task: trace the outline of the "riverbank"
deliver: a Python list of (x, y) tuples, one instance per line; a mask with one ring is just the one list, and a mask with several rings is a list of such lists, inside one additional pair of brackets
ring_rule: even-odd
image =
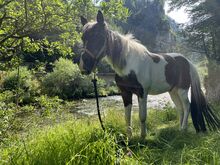
[[(163, 93), (165, 94), (155, 95), (149, 95), (148, 98), (147, 105), (148, 109), (162, 110), (168, 106), (174, 107), (174, 105), (168, 93)], [(74, 109), (70, 110), (73, 112), (75, 112), (84, 115), (92, 115), (97, 114), (96, 101), (95, 99), (83, 99), (76, 102)], [(123, 101), (121, 96), (120, 95), (116, 95), (114, 96), (100, 97), (99, 100), (101, 110), (104, 114), (110, 108), (114, 109), (115, 108), (119, 109), (123, 109)], [(132, 101), (133, 105), (133, 109), (134, 111), (138, 110), (138, 99), (136, 95), (133, 95)]]

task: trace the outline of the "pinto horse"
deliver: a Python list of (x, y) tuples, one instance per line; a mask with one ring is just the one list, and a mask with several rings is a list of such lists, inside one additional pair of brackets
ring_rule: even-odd
[[(194, 126), (197, 132), (204, 132), (207, 130), (206, 125), (207, 124), (210, 130), (217, 130), (220, 126), (220, 122), (218, 118), (214, 113), (207, 102), (201, 89), (200, 79), (196, 70), (192, 63), (180, 54), (174, 53), (157, 54), (149, 52), (147, 48), (144, 46), (130, 34), (128, 35), (123, 35), (117, 32), (110, 30), (104, 20), (104, 17), (101, 11), (98, 11), (96, 22), (88, 22), (86, 18), (81, 17), (81, 22), (83, 26), (82, 40), (84, 45), (84, 51), (78, 62), (81, 72), (85, 74), (90, 74), (96, 67), (100, 60), (105, 57), (108, 62), (116, 73), (115, 81), (121, 92), (125, 109), (125, 117), (128, 137), (132, 136), (131, 124), (132, 95), (135, 94), (138, 96), (139, 108), (139, 115), (141, 126), (141, 137), (145, 139), (146, 133), (147, 101), (148, 94), (160, 94), (168, 91), (179, 112), (180, 116), (180, 130), (186, 130), (187, 128), (188, 117), (191, 110), (191, 115)], [(191, 86), (191, 103), (188, 98), (188, 92)]]

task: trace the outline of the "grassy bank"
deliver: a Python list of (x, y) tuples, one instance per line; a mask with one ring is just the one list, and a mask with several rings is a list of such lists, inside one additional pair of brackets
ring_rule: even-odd
[(134, 136), (129, 142), (125, 135), (125, 126), (123, 112), (122, 110), (110, 110), (105, 118), (105, 126), (107, 127), (107, 131), (103, 132), (96, 117), (86, 117), (79, 119), (73, 119), (51, 126), (47, 126), (36, 128), (31, 130), (25, 135), (21, 136), (14, 140), (9, 144), (1, 148), (0, 155), (0, 164), (85, 164), (168, 164), (220, 164), (220, 133), (214, 133), (196, 134), (190, 122), (188, 132), (180, 132), (178, 129), (178, 121), (175, 110), (168, 108), (164, 111), (150, 111), (148, 118), (148, 135), (144, 141), (139, 140), (139, 125), (137, 112), (133, 113)]

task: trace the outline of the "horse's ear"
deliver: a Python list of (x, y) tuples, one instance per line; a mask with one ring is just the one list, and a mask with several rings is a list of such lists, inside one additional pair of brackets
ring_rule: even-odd
[(100, 24), (104, 24), (104, 17), (101, 11), (99, 10), (97, 14), (97, 22)]
[(79, 18), (81, 18), (81, 22), (83, 26), (88, 23), (87, 19), (82, 16)]

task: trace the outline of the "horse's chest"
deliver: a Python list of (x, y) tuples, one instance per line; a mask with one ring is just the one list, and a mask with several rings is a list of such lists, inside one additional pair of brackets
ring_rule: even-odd
[(144, 92), (144, 88), (143, 87), (138, 80), (136, 75), (134, 71), (131, 71), (129, 75), (121, 77), (118, 75), (115, 76), (115, 80), (117, 85), (121, 91), (125, 91), (133, 93), (140, 97), (143, 97)]

